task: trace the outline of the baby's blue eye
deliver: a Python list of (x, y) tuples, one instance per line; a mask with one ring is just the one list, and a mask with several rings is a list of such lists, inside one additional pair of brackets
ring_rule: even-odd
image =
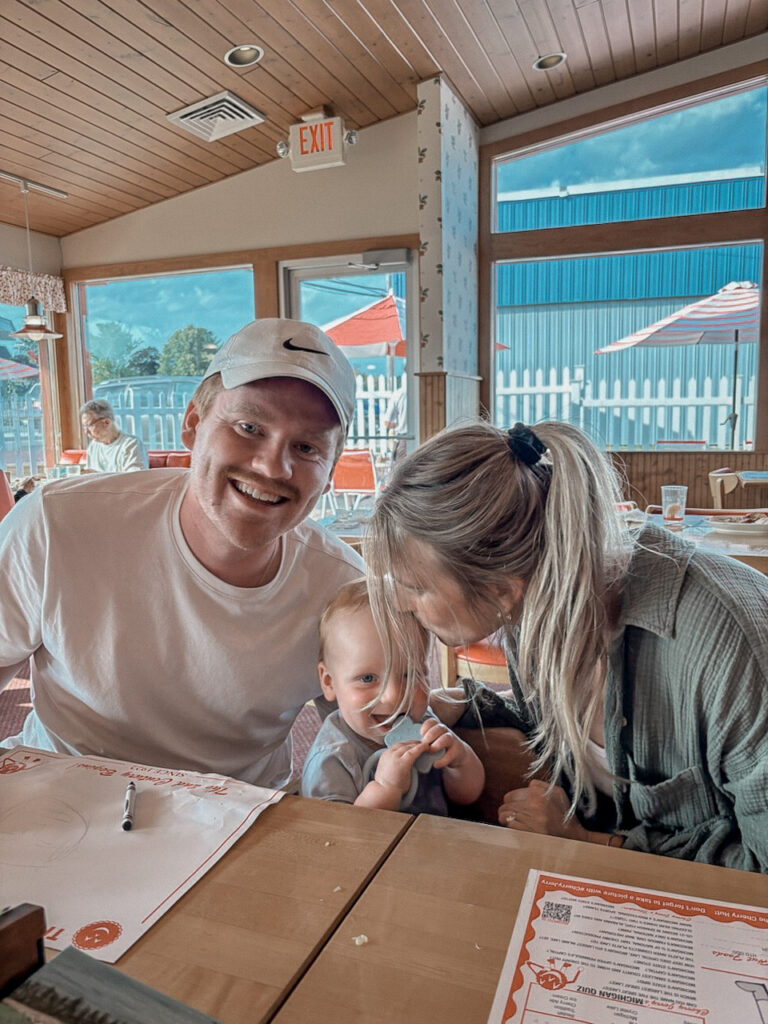
[(377, 680), (374, 674), (369, 673), (361, 676), (360, 679), (362, 683), (369, 684), (373, 683)]

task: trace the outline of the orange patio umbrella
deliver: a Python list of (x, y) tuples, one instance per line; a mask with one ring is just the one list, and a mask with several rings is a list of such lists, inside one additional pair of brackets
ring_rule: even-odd
[(396, 301), (393, 295), (389, 295), (327, 324), (321, 328), (340, 348), (347, 349), (348, 357), (363, 358), (406, 356), (406, 343), (403, 335)]

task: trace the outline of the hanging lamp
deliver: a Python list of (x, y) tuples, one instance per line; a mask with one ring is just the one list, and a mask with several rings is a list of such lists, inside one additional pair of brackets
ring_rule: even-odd
[[(49, 328), (46, 318), (41, 309), (39, 301), (32, 295), (26, 304), (26, 314), (24, 318), (24, 324), (19, 331), (13, 333), (9, 336), (35, 342), (39, 342), (44, 340), (61, 338), (62, 335)], [(27, 248), (28, 262), (30, 275), (33, 274), (31, 239), (29, 220), (28, 201), (29, 183), (23, 178), (20, 182), (20, 189), (24, 198), (24, 202)]]

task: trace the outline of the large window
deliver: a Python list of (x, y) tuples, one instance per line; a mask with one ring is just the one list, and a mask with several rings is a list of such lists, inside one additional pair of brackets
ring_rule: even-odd
[(514, 231), (698, 214), (706, 212), (761, 208), (765, 203), (767, 86), (690, 105), (579, 139), (536, 148), (534, 152), (497, 160), (495, 167), (495, 230)]
[(38, 343), (11, 337), (23, 325), (26, 308), (0, 304), (0, 427), (2, 434), (0, 441), (0, 469), (8, 472), (11, 477), (23, 477), (43, 472), (46, 461), (43, 417), (44, 397), (42, 387), (49, 385), (46, 374), (41, 385), (40, 354)]
[(172, 274), (81, 282), (76, 289), (77, 313), (84, 342), (84, 395), (110, 400), (122, 431), (139, 437), (149, 449), (173, 449), (181, 447), (181, 425), (184, 411), (211, 358), (223, 342), (240, 327), (254, 318), (253, 270), (250, 266)]
[[(768, 88), (762, 85), (650, 112), (643, 121), (634, 113), (629, 123), (595, 126), (592, 130), (497, 154), (491, 166), (492, 230), (487, 243), (491, 260), (491, 407), (497, 424), (553, 418), (578, 424), (607, 449), (692, 448), (753, 449), (757, 436), (760, 299), (765, 239), (750, 209), (766, 208), (766, 115)], [(742, 302), (733, 319), (701, 321), (701, 335), (670, 331), (667, 325), (689, 307), (725, 290)]]

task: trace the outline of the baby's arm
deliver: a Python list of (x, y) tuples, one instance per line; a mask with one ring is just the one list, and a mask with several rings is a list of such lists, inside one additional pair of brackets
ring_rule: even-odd
[(430, 718), (421, 724), (422, 739), (431, 754), (443, 751), (443, 756), (435, 762), (434, 767), (443, 770), (443, 788), (448, 799), (457, 804), (468, 804), (473, 802), (479, 797), (485, 783), (485, 773), (482, 763), (472, 749), (442, 723)]
[(399, 742), (383, 752), (378, 762), (374, 778), (367, 784), (354, 801), (355, 805), (391, 810), (399, 810), (403, 797), (409, 790), (411, 784), (413, 764), (427, 749), (425, 742)]

